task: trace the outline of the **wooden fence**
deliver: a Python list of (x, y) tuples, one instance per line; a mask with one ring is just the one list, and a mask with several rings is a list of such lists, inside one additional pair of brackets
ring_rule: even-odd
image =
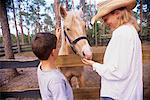
[[(24, 44), (20, 45), (21, 52), (30, 51), (31, 51), (31, 44)], [(4, 48), (1, 44), (0, 46), (0, 57), (3, 56), (5, 56)], [(13, 44), (12, 49), (14, 53), (18, 53), (18, 49), (17, 45), (14, 45)]]
[[(40, 98), (40, 94), (39, 89), (36, 89), (32, 88), (34, 89), (16, 90), (18, 91), (14, 90), (9, 91), (5, 90), (0, 90), (1, 94), (0, 99), (11, 98), (20, 98), (18, 99), (26, 98), (30, 98), (32, 100)], [(87, 100), (85, 99), (95, 100), (99, 99), (99, 87), (87, 87), (85, 88), (74, 88), (73, 91), (75, 100), (84, 100), (82, 99)], [(13, 68), (24, 68), (37, 67), (38, 63), (39, 65), (39, 60), (27, 61), (18, 61), (14, 59), (10, 60), (11, 59), (2, 59), (4, 60), (0, 60), (0, 69)], [(76, 55), (71, 55), (67, 56), (59, 56), (57, 60), (57, 66), (62, 67), (79, 67), (84, 65), (81, 61), (80, 57)], [(97, 61), (101, 62), (103, 57), (102, 58), (103, 54), (101, 53), (102, 54), (95, 53), (93, 59)]]
[[(22, 100), (22, 98), (29, 98), (31, 100), (38, 100), (40, 97), (39, 89), (26, 89), (24, 90), (13, 90), (9, 91), (5, 90), (0, 90), (0, 99), (11, 98), (18, 98)], [(73, 89), (74, 95), (75, 100), (99, 100), (99, 91), (100, 87), (88, 87), (84, 88), (79, 88)], [(24, 68), (37, 67), (38, 63), (39, 65), (39, 60), (27, 61), (18, 61), (14, 59), (10, 60), (11, 59), (1, 59), (0, 62), (0, 69), (13, 68)], [(79, 56), (75, 55), (71, 55), (67, 56), (59, 56), (57, 60), (57, 63), (58, 67), (79, 67), (84, 65), (81, 61)], [(148, 50), (144, 50), (143, 53), (143, 61), (146, 62), (150, 62), (150, 51)], [(93, 56), (93, 60), (100, 62), (102, 62), (103, 54), (104, 53), (94, 53)], [(145, 98), (150, 98), (150, 97), (148, 93), (149, 92), (145, 92), (144, 95), (145, 100), (149, 100)], [(148, 86), (149, 87), (144, 87), (144, 91), (148, 91), (149, 91), (150, 87)]]

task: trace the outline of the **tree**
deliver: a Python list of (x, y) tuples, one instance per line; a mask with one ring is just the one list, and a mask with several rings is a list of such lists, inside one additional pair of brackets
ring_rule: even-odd
[(16, 15), (14, 3), (14, 1), (12, 0), (12, 6), (14, 18), (15, 25), (16, 33), (16, 38), (17, 42), (16, 40), (17, 44), (18, 52), (19, 54), (21, 52), (20, 43), (19, 39), (17, 26)]
[[(5, 58), (10, 59), (14, 59), (14, 54), (12, 50), (11, 38), (9, 26), (8, 22), (7, 13), (6, 6), (6, 2), (9, 2), (5, 0), (1, 0), (0, 3), (0, 12), (1, 12), (0, 16), (0, 20), (2, 28), (3, 40), (4, 47), (5, 53)], [(10, 69), (12, 73), (12, 77), (18, 75), (18, 73), (16, 69)]]
[(12, 45), (11, 42), (10, 30), (9, 27), (7, 15), (6, 5), (6, 1), (5, 0), (1, 0), (0, 3), (0, 13), (1, 11), (0, 18), (2, 28), (3, 40), (5, 51), (5, 56), (6, 58), (13, 59), (14, 57), (14, 56), (11, 46)]
[(45, 14), (44, 17), (44, 26), (43, 24), (44, 28), (44, 31), (52, 31), (52, 29), (54, 26), (53, 22), (51, 18), (48, 14)]
[(18, 4), (19, 9), (19, 13), (20, 23), (21, 35), (21, 43), (24, 44), (25, 42), (24, 41), (24, 37), (23, 24), (22, 14), (21, 5), (22, 0), (18, 0), (19, 6)]
[[(140, 18), (140, 27), (141, 29), (144, 28), (148, 30), (150, 29), (148, 29), (150, 25), (150, 18), (149, 20), (150, 16), (150, 2), (147, 0), (137, 0), (137, 14), (141, 15), (140, 16), (140, 17), (137, 16), (139, 20)], [(149, 33), (148, 31), (147, 33)], [(144, 33), (144, 30), (143, 31)]]
[(24, 5), (24, 9), (25, 10), (21, 11), (20, 15), (23, 16), (20, 18), (24, 17), (24, 23), (25, 21), (24, 25), (21, 26), (23, 26), (28, 30), (27, 34), (28, 32), (28, 43), (30, 44), (31, 43), (30, 32), (30, 27), (31, 23), (29, 10), (30, 8), (29, 2), (31, 1), (27, 0), (24, 0), (26, 1), (22, 1), (22, 3), (26, 3)]
[(43, 8), (46, 4), (45, 0), (33, 0), (32, 2), (32, 6), (31, 4), (29, 11), (30, 11), (30, 19), (32, 22), (32, 26), (35, 26), (35, 33), (36, 33), (40, 32), (41, 28), (40, 22), (41, 18), (40, 10), (42, 9), (40, 9), (42, 5)]
[(59, 15), (59, 9), (58, 11), (59, 5), (59, 0), (54, 0), (54, 8), (56, 21), (56, 27), (61, 27), (61, 19)]
[(85, 0), (80, 0), (80, 7), (83, 7), (83, 13), (87, 12), (85, 11), (86, 9), (85, 8), (86, 4)]
[(143, 5), (142, 0), (140, 0), (140, 33), (142, 33), (142, 26), (143, 16), (143, 12), (142, 14), (143, 10), (142, 12)]
[(66, 11), (69, 11), (69, 6), (68, 8), (69, 4), (68, 6), (68, 0), (66, 0)]

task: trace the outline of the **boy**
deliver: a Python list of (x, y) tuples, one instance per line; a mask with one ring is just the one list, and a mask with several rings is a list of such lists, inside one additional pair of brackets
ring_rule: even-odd
[[(54, 34), (48, 33), (37, 33), (36, 37), (35, 38), (32, 43), (32, 47), (33, 53), (37, 56), (40, 61), (40, 63), (38, 67), (37, 73), (39, 86), (42, 99), (43, 100), (73, 100), (73, 94), (72, 89), (69, 83), (66, 79), (64, 75), (56, 68), (56, 64), (55, 64), (57, 56), (58, 56), (58, 50), (56, 44), (57, 46), (57, 38)], [(60, 35), (60, 31), (58, 28), (56, 31), (56, 35)]]

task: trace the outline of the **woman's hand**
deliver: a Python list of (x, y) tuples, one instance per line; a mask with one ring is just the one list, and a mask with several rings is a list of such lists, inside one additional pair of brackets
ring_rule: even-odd
[(95, 62), (91, 60), (88, 60), (84, 58), (82, 59), (81, 59), (84, 64), (92, 66)]

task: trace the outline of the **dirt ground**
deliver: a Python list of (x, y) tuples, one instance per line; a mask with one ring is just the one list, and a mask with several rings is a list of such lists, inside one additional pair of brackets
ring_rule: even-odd
[[(1, 91), (5, 90), (9, 91), (14, 90), (20, 90), (38, 88), (38, 85), (36, 72), (37, 68), (17, 68), (17, 70), (20, 74), (17, 76), (13, 78), (12, 77), (10, 74), (10, 70), (8, 69), (0, 69), (0, 89)], [(84, 67), (84, 71), (83, 72), (85, 79), (85, 86), (88, 87), (98, 87), (100, 84), (100, 79), (99, 75), (96, 74), (98, 73), (93, 72), (91, 68), (89, 67)], [(144, 94), (146, 94), (148, 98), (149, 96), (150, 98), (149, 94), (150, 96), (150, 62), (144, 62), (143, 67), (143, 71), (144, 87), (146, 87), (144, 91)], [(15, 59), (24, 60), (31, 60), (36, 59), (32, 52), (23, 52), (25, 53), (17, 54), (15, 55)], [(150, 43), (144, 43), (143, 46), (144, 49), (146, 50), (150, 50)], [(74, 84), (77, 84), (74, 78), (73, 80)], [(104, 47), (100, 47), (104, 52)], [(2, 58), (0, 58), (0, 59), (4, 59)], [(150, 59), (149, 57), (148, 59)]]

